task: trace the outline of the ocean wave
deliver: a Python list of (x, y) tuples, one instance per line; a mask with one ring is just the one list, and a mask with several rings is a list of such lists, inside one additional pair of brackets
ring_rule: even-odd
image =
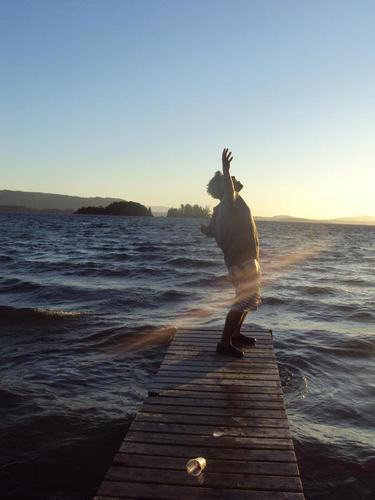
[(35, 282), (27, 281), (22, 280), (17, 278), (10, 278), (8, 279), (0, 279), (1, 288), (0, 293), (17, 292), (25, 292), (25, 293), (37, 290), (43, 288), (45, 286)]
[(375, 318), (374, 314), (369, 311), (359, 311), (349, 315), (347, 319), (354, 321), (365, 322), (371, 322), (375, 320)]
[(140, 279), (150, 277), (155, 277), (159, 280), (164, 279), (168, 276), (175, 275), (175, 272), (169, 268), (164, 268), (162, 267), (156, 268), (140, 266), (141, 267), (115, 268), (102, 267), (96, 268), (67, 271), (63, 274), (71, 276), (80, 276), (102, 278), (108, 278), (112, 277), (117, 278), (138, 278)]
[(2, 407), (3, 407), (9, 404), (16, 404), (23, 400), (24, 396), (16, 393), (16, 392), (8, 390), (4, 388), (0, 388), (0, 399)]
[(368, 286), (370, 285), (369, 281), (364, 279), (358, 278), (350, 278), (352, 279), (347, 279), (341, 280), (338, 282), (347, 285), (357, 285)]
[(141, 244), (139, 245), (134, 247), (134, 250), (138, 252), (153, 252), (162, 250), (164, 248), (160, 245), (146, 244)]
[[(371, 359), (375, 350), (375, 337), (362, 336), (352, 337), (338, 335), (334, 335), (328, 330), (311, 330), (308, 336), (298, 339), (298, 348), (305, 354), (305, 359), (299, 360), (299, 368), (303, 366), (310, 371), (317, 370), (319, 366), (328, 377), (338, 373), (343, 367), (342, 358), (356, 358)], [(287, 348), (287, 344), (281, 347)], [(286, 356), (283, 352), (281, 357)]]
[(220, 285), (227, 286), (230, 281), (229, 277), (226, 275), (218, 276), (212, 275), (208, 275), (210, 276), (206, 276), (191, 280), (185, 281), (184, 284), (186, 286), (196, 286), (209, 287), (216, 286)]
[(103, 291), (103, 296), (108, 297), (102, 301), (101, 300), (100, 307), (101, 311), (121, 312), (122, 313), (140, 308), (144, 308), (149, 309), (158, 307), (163, 304), (160, 292), (151, 289), (147, 290), (139, 289), (135, 289), (130, 291), (131, 290), (113, 291), (110, 295), (109, 291)]
[(180, 300), (184, 299), (192, 295), (190, 294), (192, 293), (176, 290), (166, 290), (162, 295), (162, 299), (169, 301)]
[(0, 319), (23, 321), (43, 320), (48, 321), (52, 319), (55, 320), (67, 320), (76, 319), (82, 316), (84, 313), (80, 312), (57, 310), (37, 308), (20, 308), (9, 306), (4, 306), (0, 305)]
[(107, 252), (104, 254), (100, 254), (100, 258), (104, 260), (109, 260), (113, 261), (114, 260), (123, 261), (127, 261), (135, 257), (133, 256), (135, 255), (131, 255), (131, 253), (123, 251), (112, 251), (107, 253)]
[(168, 259), (167, 264), (185, 267), (202, 268), (208, 267), (217, 266), (217, 261), (215, 260), (199, 259), (195, 259), (184, 257), (175, 257), (169, 260)]
[(146, 349), (151, 347), (164, 345), (170, 341), (177, 329), (173, 327), (168, 327), (163, 325), (158, 327), (150, 324), (143, 324), (142, 326), (131, 328), (124, 327), (112, 329), (107, 329), (85, 337), (81, 344), (85, 349), (89, 348), (102, 349), (119, 349), (119, 352), (127, 352)]
[(88, 267), (83, 266), (80, 268), (79, 267), (72, 269), (66, 269), (61, 273), (65, 276), (85, 277), (102, 278), (106, 278), (115, 277), (124, 278), (129, 276), (132, 272), (129, 268), (121, 269), (109, 269), (104, 267), (86, 266)]
[(286, 301), (280, 298), (275, 297), (271, 296), (262, 296), (262, 303), (265, 305), (283, 305), (287, 303)]
[(362, 357), (362, 355), (370, 357), (372, 356), (375, 350), (375, 337), (358, 337), (356, 338), (346, 338), (342, 341), (342, 345), (348, 353), (360, 353)]
[(5, 255), (0, 255), (0, 262), (8, 262), (12, 260), (13, 260), (12, 257)]
[(356, 312), (358, 309), (358, 304), (352, 303), (350, 304), (331, 301), (325, 301), (324, 299), (312, 298), (307, 296), (305, 297), (301, 294), (299, 294), (298, 297), (290, 297), (288, 304), (290, 304), (292, 308), (299, 311), (303, 310), (310, 311), (315, 311), (321, 314), (323, 319), (328, 315), (333, 314), (346, 315)]
[(294, 289), (298, 290), (304, 294), (309, 295), (328, 295), (332, 296), (336, 295), (336, 291), (332, 288), (330, 287), (310, 286), (299, 286)]
[(293, 400), (297, 400), (304, 399), (308, 392), (308, 383), (307, 378), (303, 371), (300, 367), (294, 366), (290, 364), (282, 362), (284, 363), (279, 363), (279, 367), (281, 383), (283, 388), (283, 391), (286, 395), (288, 399), (289, 403)]

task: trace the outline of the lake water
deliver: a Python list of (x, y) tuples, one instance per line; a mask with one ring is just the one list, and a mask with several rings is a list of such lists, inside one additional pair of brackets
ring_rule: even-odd
[[(206, 325), (221, 327), (233, 293), (227, 278), (222, 256), (214, 241), (200, 235), (199, 220), (100, 217), (71, 215), (0, 214), (0, 442), (1, 448), (0, 475), (2, 498), (17, 499), (80, 500), (90, 498), (96, 490), (135, 413), (147, 394), (147, 389), (163, 358), (169, 336), (157, 327)], [(263, 306), (246, 320), (247, 327), (272, 327), (288, 414), (307, 498), (336, 500), (373, 499), (375, 494), (375, 320), (375, 227), (319, 224), (259, 222), (263, 279)]]

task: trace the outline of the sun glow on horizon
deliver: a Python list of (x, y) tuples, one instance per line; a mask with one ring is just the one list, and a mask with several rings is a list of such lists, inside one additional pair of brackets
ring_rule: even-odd
[(245, 186), (243, 193), (254, 214), (261, 216), (286, 215), (316, 219), (375, 215), (375, 199), (373, 195), (375, 148), (373, 133), (375, 67), (373, 60), (375, 5), (367, 1), (359, 8), (353, 3), (317, 2), (234, 2), (230, 9), (232, 29), (228, 29), (228, 6), (224, 1), (154, 2), (112, 2), (109, 9), (101, 1), (77, 2), (79, 7), (73, 9), (63, 2), (58, 9), (48, 1), (29, 2), (4, 0), (1, 5), (4, 26), (0, 38), (6, 68), (0, 100), (2, 115), (1, 179), (3, 185), (15, 190), (107, 196), (140, 202), (148, 206), (160, 205), (170, 207), (188, 203), (213, 206), (214, 202), (206, 195), (206, 183), (219, 166), (222, 147), (230, 147), (234, 154), (233, 173)]

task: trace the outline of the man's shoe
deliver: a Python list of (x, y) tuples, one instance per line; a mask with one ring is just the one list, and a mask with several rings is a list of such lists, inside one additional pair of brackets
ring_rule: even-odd
[(233, 345), (223, 345), (219, 342), (217, 345), (216, 352), (219, 354), (237, 358), (243, 358), (244, 354), (242, 351)]

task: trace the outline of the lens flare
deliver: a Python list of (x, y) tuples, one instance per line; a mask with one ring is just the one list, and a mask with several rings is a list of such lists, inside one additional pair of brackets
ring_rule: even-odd
[[(223, 323), (225, 310), (229, 308), (233, 302), (233, 298), (226, 293), (227, 289), (223, 286), (223, 292), (210, 293), (210, 295), (205, 297), (193, 307), (182, 313), (178, 317), (171, 326), (148, 328), (143, 331), (132, 333), (125, 331), (123, 341), (118, 342), (115, 347), (110, 348), (111, 353), (124, 354), (147, 349), (169, 343), (178, 329), (191, 326), (206, 319), (222, 310), (223, 312)], [(271, 260), (266, 260), (262, 265), (262, 286), (269, 286), (275, 282), (293, 266), (318, 255), (325, 247), (320, 243), (293, 252), (289, 254), (273, 255)], [(246, 289), (243, 294), (239, 294), (236, 298), (236, 302), (246, 297)], [(116, 332), (121, 333), (121, 328)], [(226, 281), (230, 282), (229, 277)]]

